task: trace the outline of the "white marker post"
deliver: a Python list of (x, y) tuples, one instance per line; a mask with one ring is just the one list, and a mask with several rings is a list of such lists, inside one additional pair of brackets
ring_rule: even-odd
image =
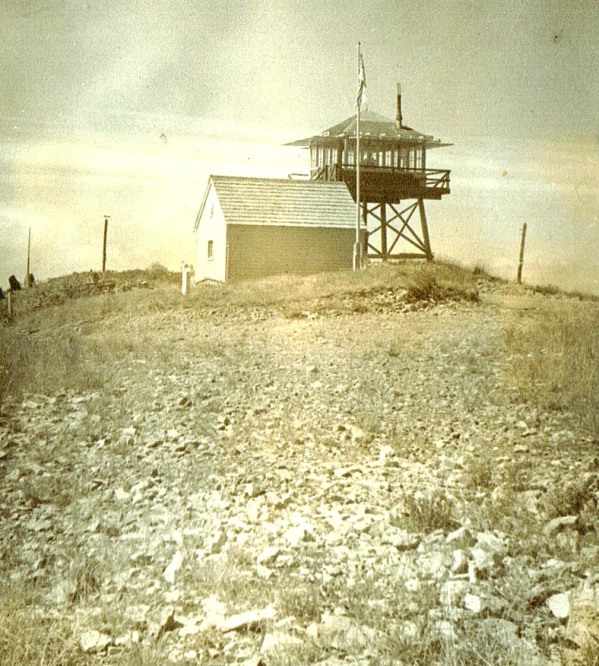
[(181, 289), (183, 295), (187, 295), (190, 287), (190, 281), (191, 275), (190, 266), (186, 263), (182, 261), (181, 271), (182, 269), (182, 282)]

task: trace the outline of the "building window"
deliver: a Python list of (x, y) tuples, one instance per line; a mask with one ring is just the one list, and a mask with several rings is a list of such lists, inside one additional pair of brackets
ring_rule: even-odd
[(207, 259), (212, 261), (213, 257), (213, 242), (212, 240), (208, 240), (207, 247)]
[(214, 216), (214, 203), (212, 203), (210, 208), (210, 212), (209, 216), (211, 220)]

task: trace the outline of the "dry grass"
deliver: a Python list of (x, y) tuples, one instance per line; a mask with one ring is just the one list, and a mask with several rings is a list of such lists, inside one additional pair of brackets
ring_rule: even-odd
[(110, 364), (126, 362), (131, 355), (156, 361), (169, 362), (169, 348), (154, 332), (133, 334), (114, 331), (113, 322), (148, 314), (167, 317), (188, 311), (205, 314), (236, 309), (274, 308), (290, 312), (300, 310), (307, 304), (322, 303), (317, 309), (325, 313), (338, 307), (359, 313), (370, 296), (385, 290), (407, 291), (409, 300), (478, 300), (472, 273), (453, 264), (411, 264), (377, 265), (366, 271), (330, 273), (305, 277), (281, 276), (229, 285), (214, 285), (195, 288), (187, 297), (182, 296), (170, 273), (157, 266), (145, 272), (132, 271), (116, 275), (117, 281), (140, 281), (145, 275), (153, 288), (117, 292), (63, 300), (58, 307), (39, 308), (39, 293), (20, 292), (15, 300), (15, 315), (12, 324), (5, 319), (0, 328), (0, 399), (7, 394), (18, 396), (24, 393), (45, 393), (63, 390), (92, 391), (104, 386), (111, 375)]
[(13, 584), (0, 587), (0, 597), (2, 601), (0, 608), (0, 659), (4, 664), (11, 665), (46, 664), (50, 666), (61, 666), (65, 664), (87, 664), (87, 659), (80, 652), (73, 637), (70, 622), (61, 620), (60, 615), (40, 612), (39, 600), (33, 586), (22, 584)]
[[(137, 644), (115, 654), (112, 659), (83, 654), (70, 619), (62, 615), (58, 609), (47, 606), (31, 584), (18, 582), (0, 586), (0, 663), (10, 666), (82, 666), (101, 661), (108, 663), (116, 663), (129, 666), (162, 666), (169, 661), (165, 647), (159, 643), (148, 645)], [(111, 609), (112, 621), (108, 616), (99, 619), (99, 628), (110, 633), (118, 614), (118, 609)], [(118, 626), (122, 629), (122, 621)]]
[(323, 273), (311, 276), (278, 276), (226, 285), (212, 285), (197, 289), (192, 292), (190, 300), (195, 307), (216, 307), (225, 303), (233, 306), (280, 305), (296, 305), (317, 299), (331, 301), (349, 296), (362, 296), (388, 290), (406, 290), (412, 300), (437, 300), (460, 299), (472, 301), (478, 301), (475, 280), (471, 272), (457, 265), (448, 263), (428, 263), (405, 262), (394, 264), (376, 264), (363, 271), (351, 272)]
[(544, 312), (536, 319), (527, 321), (527, 325), (508, 329), (505, 335), (506, 351), (513, 356), (511, 368), (518, 384), (519, 396), (523, 401), (536, 403), (546, 408), (571, 412), (586, 426), (591, 437), (599, 440), (599, 309), (589, 302), (588, 307)]

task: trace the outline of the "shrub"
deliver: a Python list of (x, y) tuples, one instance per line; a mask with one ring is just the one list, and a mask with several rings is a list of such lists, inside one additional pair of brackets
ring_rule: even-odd
[(409, 493), (404, 491), (400, 497), (400, 505), (403, 510), (403, 517), (400, 522), (402, 527), (414, 532), (431, 532), (438, 529), (448, 532), (455, 528), (459, 523), (454, 517), (454, 502), (441, 489), (437, 489), (424, 492)]

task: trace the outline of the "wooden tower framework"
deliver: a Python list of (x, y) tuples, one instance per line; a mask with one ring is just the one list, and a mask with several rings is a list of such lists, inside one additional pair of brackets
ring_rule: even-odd
[(395, 121), (370, 111), (362, 112), (360, 124), (359, 156), (356, 155), (356, 138), (357, 118), (353, 116), (315, 136), (288, 144), (310, 148), (310, 180), (343, 180), (356, 201), (356, 164), (359, 159), (361, 224), (366, 233), (366, 247), (361, 250), (372, 260), (384, 261), (402, 259), (433, 259), (424, 200), (438, 200), (449, 192), (449, 170), (426, 168), (427, 150), (449, 145), (404, 125), (401, 107), (401, 90), (398, 83), (397, 98), (397, 116)]

